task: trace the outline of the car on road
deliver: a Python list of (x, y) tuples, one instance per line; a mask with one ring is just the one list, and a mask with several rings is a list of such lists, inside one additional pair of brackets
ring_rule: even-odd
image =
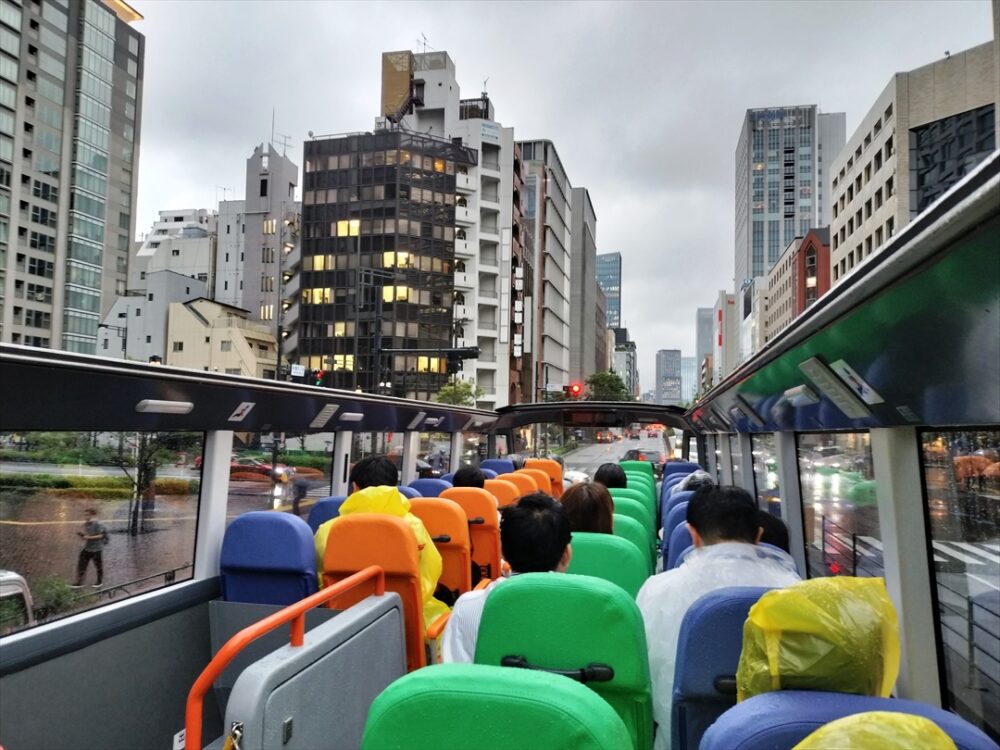
[(0, 570), (0, 616), (0, 636), (34, 625), (35, 621), (32, 596), (26, 580), (20, 575), (14, 572), (6, 570)]
[(622, 460), (647, 461), (652, 462), (654, 474), (661, 477), (666, 460), (666, 456), (663, 452), (655, 450), (637, 449), (629, 449), (624, 455)]
[(629, 439), (634, 440), (639, 440), (641, 439), (641, 435), (640, 431), (636, 430), (638, 431), (634, 431), (629, 434)]
[(564, 487), (567, 487), (572, 484), (583, 482), (589, 482), (591, 478), (588, 474), (582, 471), (574, 470), (565, 470), (563, 474), (563, 479)]
[(614, 435), (609, 431), (598, 431), (595, 438), (597, 443), (610, 443), (614, 442)]

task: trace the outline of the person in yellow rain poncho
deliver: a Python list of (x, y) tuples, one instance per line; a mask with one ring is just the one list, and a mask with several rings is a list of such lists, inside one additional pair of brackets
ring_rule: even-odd
[(321, 525), (315, 535), (318, 579), (322, 587), (323, 563), (327, 539), (331, 526), (341, 517), (356, 513), (378, 513), (396, 516), (404, 519), (413, 531), (418, 545), (422, 599), (425, 627), (450, 609), (446, 605), (433, 597), (442, 569), (442, 559), (422, 521), (411, 513), (409, 500), (397, 490), (398, 470), (385, 456), (371, 456), (358, 462), (351, 471), (350, 479), (352, 493), (341, 506), (339, 516)]

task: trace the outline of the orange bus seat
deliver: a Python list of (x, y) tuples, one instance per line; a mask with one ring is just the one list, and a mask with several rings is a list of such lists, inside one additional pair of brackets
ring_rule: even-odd
[[(522, 494), (517, 485), (509, 481), (505, 478), (498, 478), (496, 479), (486, 479), (484, 487), (487, 491), (494, 495), (498, 502), (498, 506), (502, 508), (516, 503)], [(506, 478), (511, 475), (505, 475)]]
[(471, 590), (471, 545), (468, 521), (463, 509), (456, 502), (443, 498), (418, 498), (410, 501), (410, 511), (422, 521), (442, 557), (443, 570), (439, 582), (453, 592), (456, 597)]
[[(399, 517), (372, 513), (358, 513), (343, 517), (331, 525), (323, 561), (323, 582), (326, 587), (372, 565), (382, 566), (385, 573), (385, 590), (397, 593), (401, 598), (403, 605), (408, 672), (427, 665), (427, 658), (424, 644), (425, 634), (419, 563), (419, 554), (416, 537), (406, 521)], [(335, 609), (344, 609), (358, 602), (369, 594), (361, 589), (350, 591), (332, 600), (328, 606)]]
[(534, 479), (539, 491), (551, 495), (553, 494), (552, 483), (548, 473), (540, 469), (534, 468), (523, 468), (514, 473), (527, 475)]
[(500, 576), (500, 560), (499, 515), (497, 507), (497, 499), (485, 489), (470, 487), (453, 487), (443, 491), (440, 497), (455, 501), (464, 511), (469, 523), (473, 562), (479, 566), (483, 578), (493, 579)]
[(513, 472), (506, 474), (498, 475), (497, 479), (501, 479), (513, 483), (518, 489), (519, 493), (519, 497), (539, 491), (538, 485), (534, 478), (526, 474), (517, 472)]
[(559, 462), (553, 459), (541, 458), (529, 458), (524, 461), (525, 468), (530, 469), (538, 469), (544, 471), (548, 476), (551, 484), (553, 496), (558, 499), (561, 495), (564, 489), (563, 480), (563, 467)]

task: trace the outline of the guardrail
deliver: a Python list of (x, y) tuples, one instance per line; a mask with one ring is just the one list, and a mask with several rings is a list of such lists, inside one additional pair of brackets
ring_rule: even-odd
[(385, 594), (385, 579), (383, 567), (370, 566), (245, 628), (230, 638), (222, 647), (196, 680), (188, 696), (185, 713), (185, 750), (202, 750), (203, 699), (216, 680), (236, 656), (241, 651), (251, 642), (285, 624), (291, 622), (290, 643), (291, 647), (300, 647), (304, 644), (305, 622), (305, 613), (370, 580), (374, 580), (374, 595), (379, 596)]

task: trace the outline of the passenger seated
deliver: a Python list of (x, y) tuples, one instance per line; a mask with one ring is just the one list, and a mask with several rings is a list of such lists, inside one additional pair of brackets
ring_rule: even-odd
[(409, 512), (411, 503), (398, 490), (398, 471), (393, 463), (384, 456), (369, 456), (357, 462), (350, 473), (350, 483), (352, 492), (340, 507), (339, 517), (326, 522), (319, 527), (315, 535), (315, 542), (319, 586), (323, 586), (323, 560), (330, 527), (341, 518), (356, 513), (382, 513), (403, 518), (412, 529), (417, 541), (420, 557), (421, 591), (423, 596), (425, 621), (429, 623), (448, 610), (448, 606), (433, 597), (443, 568), (441, 556), (421, 520)]
[(762, 530), (762, 534), (758, 542), (768, 544), (790, 553), (789, 535), (787, 527), (783, 520), (766, 511), (758, 510), (758, 524)]
[[(562, 505), (544, 493), (533, 493), (522, 497), (517, 504), (501, 509), (500, 537), (503, 557), (511, 567), (511, 574), (552, 571), (562, 573), (567, 570), (571, 557), (571, 534), (569, 521)], [(463, 594), (456, 602), (442, 636), (442, 662), (474, 662), (479, 625), (486, 600), (491, 590), (504, 582), (505, 578), (498, 578), (485, 588)]]
[(571, 532), (587, 532), (612, 534), (614, 508), (612, 499), (607, 488), (603, 484), (582, 482), (571, 485), (561, 496), (560, 501), (569, 520)]
[(688, 475), (671, 489), (670, 496), (678, 492), (687, 491), (695, 491), (704, 486), (714, 485), (715, 481), (708, 473), (700, 470), (696, 470)]
[(689, 607), (705, 593), (729, 586), (755, 586), (784, 587), (799, 580), (793, 559), (786, 553), (756, 546), (762, 532), (758, 522), (757, 509), (751, 495), (739, 487), (711, 485), (699, 488), (690, 499), (686, 517), (694, 548), (680, 566), (649, 578), (637, 594), (637, 604), (644, 617), (652, 682), (654, 719), (659, 725), (653, 748), (662, 750), (670, 747), (672, 695), (677, 643), (681, 623)]
[(624, 469), (617, 463), (605, 463), (600, 466), (595, 474), (593, 481), (598, 483), (609, 489), (616, 488), (627, 488), (627, 479)]
[(453, 487), (465, 487), (484, 488), (485, 476), (481, 470), (470, 465), (464, 465), (454, 473), (452, 481)]

